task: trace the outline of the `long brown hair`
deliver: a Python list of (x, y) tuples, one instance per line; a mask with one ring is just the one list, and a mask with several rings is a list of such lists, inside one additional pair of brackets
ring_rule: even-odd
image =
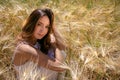
[[(63, 42), (62, 38), (56, 30), (56, 27), (55, 29), (53, 25), (54, 23), (54, 15), (51, 9), (46, 8), (44, 9), (35, 9), (30, 15), (25, 22), (22, 28), (22, 32), (20, 34), (17, 39), (17, 41), (23, 41), (30, 42), (28, 41), (32, 40), (32, 35), (35, 28), (35, 26), (39, 18), (41, 18), (43, 16), (47, 16), (49, 19), (50, 23), (49, 27), (50, 25), (48, 32), (42, 39), (36, 41), (38, 41), (41, 45), (41, 49), (42, 47), (41, 51), (45, 52), (46, 54), (48, 50), (51, 46), (55, 48), (56, 47), (57, 47), (61, 50), (65, 49), (65, 46)], [(51, 32), (55, 37), (56, 41), (55, 43), (51, 43), (50, 40), (50, 36)]]

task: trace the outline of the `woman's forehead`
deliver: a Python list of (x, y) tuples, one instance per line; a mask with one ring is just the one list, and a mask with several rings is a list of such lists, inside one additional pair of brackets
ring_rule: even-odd
[(50, 24), (49, 18), (47, 16), (43, 16), (38, 19), (38, 23), (40, 23), (48, 25)]

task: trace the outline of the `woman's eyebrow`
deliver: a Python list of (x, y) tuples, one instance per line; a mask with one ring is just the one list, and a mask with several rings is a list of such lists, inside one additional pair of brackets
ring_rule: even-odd
[[(37, 22), (43, 25), (45, 24), (40, 21)], [(48, 26), (50, 26), (50, 24), (45, 25)]]
[(38, 21), (38, 23), (43, 24), (41, 21)]
[(45, 26), (50, 26), (50, 24), (49, 24)]

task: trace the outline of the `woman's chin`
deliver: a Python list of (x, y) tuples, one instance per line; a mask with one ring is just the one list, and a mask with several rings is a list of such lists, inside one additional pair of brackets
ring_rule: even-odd
[(44, 37), (39, 37), (36, 39), (42, 39)]

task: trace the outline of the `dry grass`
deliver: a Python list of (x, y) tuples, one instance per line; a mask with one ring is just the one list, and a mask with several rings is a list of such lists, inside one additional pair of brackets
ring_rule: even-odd
[(13, 53), (15, 36), (20, 32), (20, 30), (22, 23), (32, 10), (36, 8), (48, 7), (52, 9), (54, 11), (55, 15), (55, 23), (58, 28), (65, 38), (68, 47), (66, 51), (67, 55), (66, 63), (61, 67), (65, 67), (68, 68), (65, 78), (67, 80), (119, 80), (120, 78), (120, 43), (120, 12), (120, 1), (118, 0), (65, 0), (61, 0), (63, 1), (55, 0), (51, 0), (49, 1), (45, 0), (41, 0), (31, 1), (33, 0), (17, 1), (12, 0), (10, 1), (5, 1), (1, 0), (0, 3), (0, 34), (0, 71), (0, 80), (15, 80), (14, 76), (14, 72), (12, 68), (11, 59)]

